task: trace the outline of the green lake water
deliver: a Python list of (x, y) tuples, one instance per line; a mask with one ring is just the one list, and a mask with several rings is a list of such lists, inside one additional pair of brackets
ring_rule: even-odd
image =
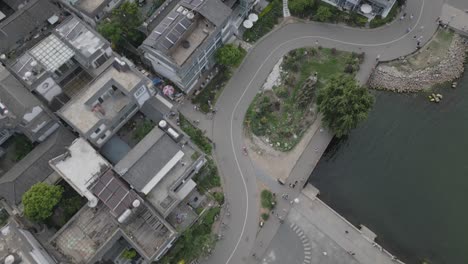
[(334, 140), (308, 180), (321, 191), (320, 197), (333, 208), (356, 225), (364, 224), (378, 235), (378, 242), (407, 263), (421, 263), (421, 259), (430, 259), (430, 263), (449, 264), (468, 264), (468, 74), (465, 73), (456, 89), (445, 87), (435, 90), (445, 97), (440, 104), (430, 103), (427, 98), (428, 93), (407, 94), (403, 95), (386, 92), (376, 92), (376, 103), (368, 119), (343, 140)]

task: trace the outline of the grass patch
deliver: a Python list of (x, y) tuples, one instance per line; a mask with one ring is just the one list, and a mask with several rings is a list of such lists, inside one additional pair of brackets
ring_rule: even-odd
[(159, 263), (165, 264), (186, 263), (191, 263), (193, 260), (208, 255), (214, 247), (215, 242), (215, 238), (212, 232), (212, 226), (220, 212), (220, 207), (215, 207), (208, 210), (195, 225), (184, 231), (176, 243), (163, 258)]
[(207, 137), (205, 137), (202, 131), (191, 124), (184, 116), (180, 114), (179, 116), (180, 124), (181, 129), (189, 136), (192, 141), (193, 142), (204, 152), (209, 155), (211, 155), (212, 151), (212, 147), (211, 143)]
[(34, 146), (25, 135), (20, 134), (16, 134), (14, 138), (14, 148), (15, 152), (14, 157), (15, 161), (19, 161), (25, 157), (29, 152), (31, 152), (34, 147)]
[(199, 106), (202, 112), (207, 113), (213, 109), (210, 107), (215, 105), (218, 98), (225, 86), (231, 77), (233, 71), (229, 68), (220, 66), (218, 73), (214, 77), (208, 84), (199, 94), (192, 98), (192, 103)]
[(263, 190), (261, 193), (261, 206), (266, 209), (270, 209), (269, 210), (273, 209), (276, 203), (275, 198), (273, 195), (273, 193), (268, 190)]
[(259, 18), (257, 22), (255, 22), (252, 28), (246, 30), (243, 35), (244, 40), (252, 43), (256, 41), (265, 35), (272, 30), (274, 26), (278, 23), (278, 19), (282, 17), (282, 4), (280, 0), (272, 0), (268, 6), (259, 14)]
[(372, 20), (370, 22), (370, 27), (373, 28), (379, 27), (391, 22), (396, 18), (399, 12), (399, 5), (396, 3), (395, 3), (389, 13), (385, 18), (380, 17), (382, 16), (377, 16)]
[(193, 180), (197, 183), (197, 187), (200, 193), (205, 193), (206, 191), (216, 187), (220, 187), (221, 185), (221, 180), (216, 165), (213, 160), (209, 159), (208, 158), (206, 163), (200, 171), (199, 173), (194, 176)]
[(263, 221), (267, 221), (268, 220), (270, 215), (267, 213), (263, 213), (262, 212), (261, 217)]
[[(334, 74), (341, 73), (355, 74), (364, 55), (339, 51), (335, 49), (325, 49), (301, 48), (290, 52), (284, 58), (282, 64), (281, 83), (272, 90), (265, 91), (256, 96), (250, 106), (246, 114), (245, 121), (246, 126), (254, 135), (262, 137), (276, 149), (282, 151), (289, 151), (299, 142), (303, 134), (316, 118), (315, 108), (314, 104), (315, 98), (315, 91), (321, 87), (323, 87)], [(314, 85), (305, 85), (308, 78), (313, 75), (317, 72), (318, 82)]]
[(134, 131), (133, 138), (138, 142), (142, 140), (154, 127), (155, 126), (153, 122), (149, 120), (145, 119), (144, 121), (137, 124), (135, 128), (135, 133)]

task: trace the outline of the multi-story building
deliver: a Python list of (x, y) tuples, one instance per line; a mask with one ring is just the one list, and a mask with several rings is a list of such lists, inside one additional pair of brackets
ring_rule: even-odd
[(44, 30), (44, 27), (50, 26), (58, 21), (60, 12), (58, 8), (48, 0), (0, 0), (0, 53), (6, 53), (11, 49), (20, 46), (29, 39), (33, 38), (33, 36)]
[(56, 0), (60, 6), (61, 4), (76, 14), (80, 18), (94, 27), (96, 27), (96, 23), (100, 21), (116, 7), (126, 0)]
[(76, 94), (93, 79), (106, 69), (112, 62), (114, 55), (109, 43), (105, 39), (83, 22), (76, 17), (72, 16), (61, 24), (47, 37), (13, 61), (8, 64), (11, 70), (16, 76), (20, 80), (33, 92), (46, 102), (52, 110), (56, 111), (71, 98)]
[(141, 108), (144, 102), (150, 98), (152, 81), (129, 65), (128, 61), (115, 56), (108, 42), (82, 21), (73, 16), (56, 27), (55, 31), (13, 62), (10, 67), (15, 75), (23, 81), (26, 86), (48, 104), (51, 109), (78, 133), (90, 141), (93, 145), (100, 147), (130, 118)]
[(36, 97), (31, 94), (7, 69), (0, 64), (0, 145), (14, 133), (17, 132), (23, 134), (32, 142), (42, 142), (58, 128), (59, 124), (53, 119), (51, 114)]
[(160, 123), (163, 127), (156, 127), (150, 132), (134, 147), (114, 166), (114, 170), (148, 201), (165, 219), (180, 202), (184, 200), (195, 188), (196, 184), (191, 178), (198, 172), (205, 162), (205, 158), (184, 139), (181, 133), (167, 124), (163, 119)]
[(370, 0), (366, 1), (358, 0), (323, 0), (324, 2), (343, 9), (353, 11), (360, 11), (359, 8), (365, 4), (370, 6), (371, 10), (366, 11), (369, 15), (376, 16), (378, 15), (384, 18), (388, 15), (390, 11), (396, 2), (396, 0)]
[(145, 22), (142, 30), (149, 35), (140, 47), (143, 54), (143, 61), (150, 66), (158, 73), (171, 80), (185, 92), (189, 93), (200, 79), (200, 76), (214, 66), (214, 52), (231, 37), (242, 20), (242, 16), (252, 3), (248, 1), (241, 1), (246, 7), (234, 1), (206, 0), (169, 0), (161, 6), (149, 20)]
[(126, 123), (143, 105), (151, 96), (149, 89), (152, 85), (151, 81), (135, 70), (122, 60), (115, 57), (113, 63), (100, 75), (57, 112), (58, 115), (83, 137), (87, 139), (95, 146), (100, 147)]

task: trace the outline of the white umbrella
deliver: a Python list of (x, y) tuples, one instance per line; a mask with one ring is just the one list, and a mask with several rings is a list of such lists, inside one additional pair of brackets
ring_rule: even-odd
[(370, 14), (372, 11), (372, 6), (371, 6), (368, 4), (365, 4), (361, 5), (360, 9), (362, 13), (366, 14)]
[(253, 22), (256, 22), (258, 19), (258, 15), (254, 13), (253, 13), (249, 14), (249, 15), (248, 19)]
[(253, 22), (249, 20), (246, 20), (243, 22), (243, 26), (248, 29), (251, 28), (252, 28), (253, 24)]

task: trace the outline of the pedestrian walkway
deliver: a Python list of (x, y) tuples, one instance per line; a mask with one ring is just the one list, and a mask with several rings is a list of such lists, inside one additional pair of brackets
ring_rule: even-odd
[(184, 99), (184, 101), (180, 104), (177, 107), (180, 113), (188, 119), (193, 124), (203, 131), (206, 137), (212, 140), (213, 130), (213, 114), (206, 114), (195, 108), (195, 106), (188, 99)]
[[(312, 240), (312, 249), (314, 258), (317, 255), (333, 256), (342, 254), (339, 252), (346, 252), (352, 259), (354, 263), (367, 264), (389, 264), (404, 263), (397, 259), (374, 241), (366, 236), (369, 231), (364, 232), (357, 228), (316, 197), (309, 197), (302, 194), (298, 197), (299, 202), (295, 203), (288, 216), (287, 220), (296, 225), (300, 228), (308, 238)], [(322, 236), (326, 236), (342, 249), (334, 247), (324, 247), (319, 241)], [(305, 189), (312, 187), (309, 183)], [(322, 250), (321, 255), (316, 251)], [(322, 263), (313, 261), (311, 263)], [(368, 230), (365, 226), (363, 230)]]
[(311, 262), (311, 249), (312, 249), (309, 239), (305, 234), (304, 232), (300, 227), (293, 223), (291, 223), (290, 226), (293, 231), (298, 235), (301, 240), (303, 246), (304, 252), (304, 259), (303, 264), (310, 264)]
[(453, 6), (448, 4), (444, 4), (443, 6), (441, 15), (440, 20), (442, 24), (446, 25), (457, 32), (458, 33), (462, 35), (468, 36), (468, 14), (467, 10), (462, 10)]
[(288, 6), (288, 0), (283, 0), (283, 16), (285, 17), (289, 17), (291, 16)]

